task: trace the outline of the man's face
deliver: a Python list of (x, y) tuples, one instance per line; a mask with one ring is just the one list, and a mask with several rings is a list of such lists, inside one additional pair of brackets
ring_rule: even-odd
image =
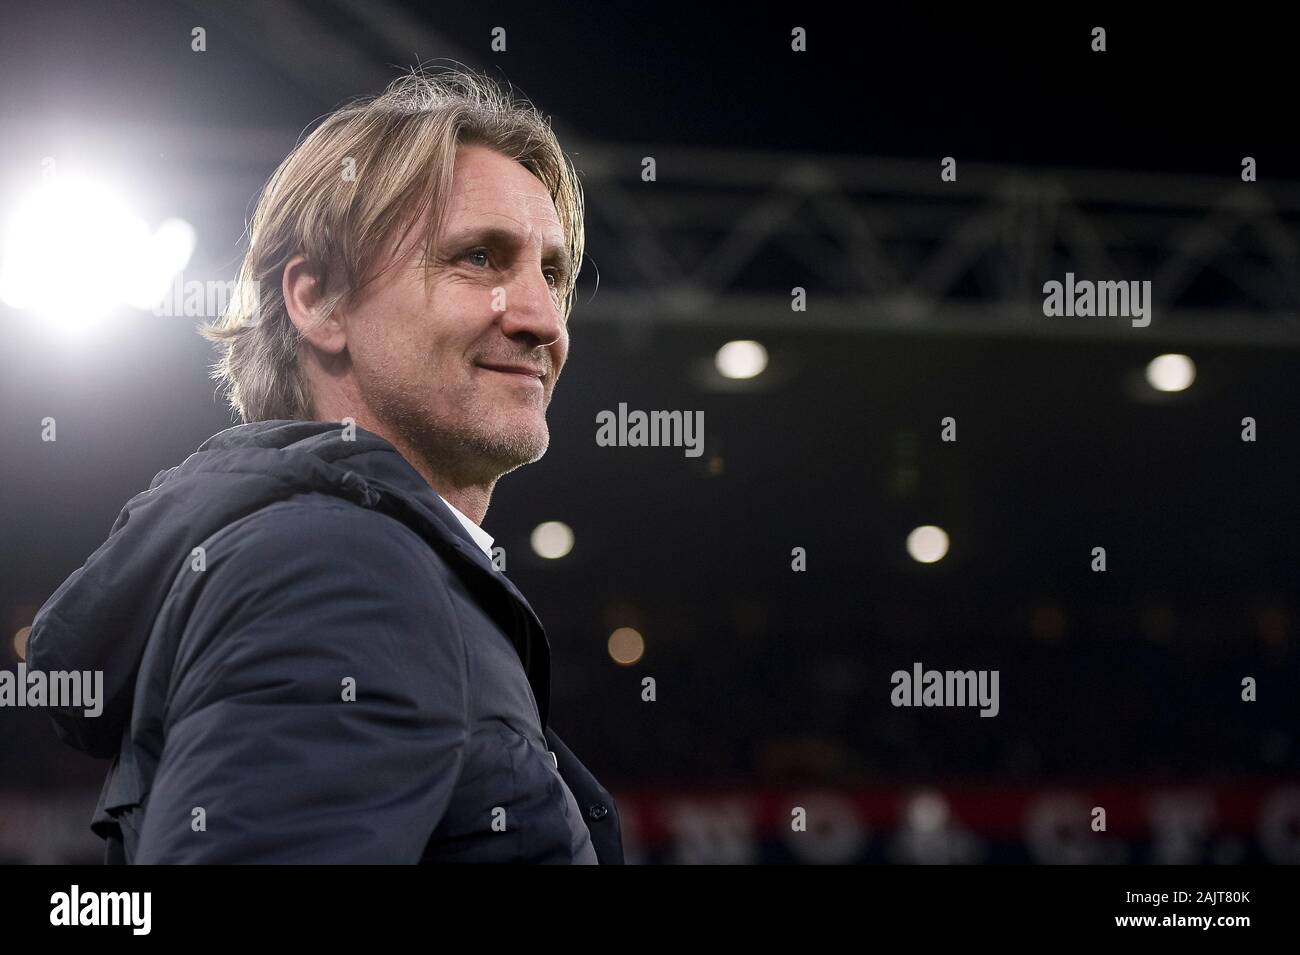
[(569, 350), (559, 291), (568, 265), (564, 230), (546, 187), (518, 162), (483, 146), (458, 147), (446, 220), (427, 273), (418, 247), (424, 223), (420, 221), (384, 266), (396, 259), (397, 264), (367, 287), (347, 313), (347, 345), (360, 396), (374, 418), (464, 477), (492, 478), (543, 456), (550, 438), (544, 415)]

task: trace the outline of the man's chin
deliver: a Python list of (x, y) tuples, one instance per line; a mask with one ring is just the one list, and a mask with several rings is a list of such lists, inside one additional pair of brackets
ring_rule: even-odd
[(527, 464), (534, 463), (543, 457), (549, 446), (549, 431), (543, 426), (540, 430), (529, 428), (511, 432), (497, 432), (477, 436), (478, 440), (473, 442), (481, 455), (503, 474)]

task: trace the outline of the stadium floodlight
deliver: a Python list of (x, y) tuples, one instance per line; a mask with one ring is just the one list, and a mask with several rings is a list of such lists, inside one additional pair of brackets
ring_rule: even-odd
[(1146, 380), (1153, 389), (1163, 392), (1179, 392), (1188, 389), (1196, 378), (1196, 367), (1192, 359), (1184, 354), (1171, 353), (1157, 356), (1148, 363), (1146, 370)]
[(188, 263), (195, 246), (195, 230), (181, 219), (169, 219), (154, 230), (108, 185), (79, 175), (51, 176), (17, 202), (5, 229), (0, 266), (0, 300), (11, 307), (31, 312), (63, 326), (82, 329), (125, 305), (143, 309), (155, 308), (171, 286), (172, 280)]
[(751, 340), (735, 340), (724, 344), (715, 354), (715, 366), (724, 377), (732, 379), (748, 379), (756, 377), (764, 371), (768, 362), (767, 350), (758, 342)]

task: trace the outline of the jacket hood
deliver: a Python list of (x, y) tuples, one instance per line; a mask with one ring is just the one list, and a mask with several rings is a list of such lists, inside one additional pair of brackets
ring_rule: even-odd
[(62, 740), (94, 756), (113, 756), (130, 719), (137, 672), (155, 620), (177, 575), (189, 571), (194, 549), (229, 524), (274, 503), (305, 493), (324, 493), (391, 515), (421, 535), (442, 557), (468, 572), (486, 576), (523, 610), (521, 632), (511, 636), (522, 659), (545, 726), (549, 695), (549, 648), (540, 621), (517, 588), (491, 564), (447, 506), (386, 439), (360, 428), (345, 438), (338, 422), (273, 420), (237, 426), (212, 436), (181, 464), (158, 473), (147, 489), (127, 501), (104, 543), (49, 598), (35, 616), (27, 647), (28, 669), (47, 671), (103, 671), (102, 713), (91, 718), (79, 707), (48, 707)]

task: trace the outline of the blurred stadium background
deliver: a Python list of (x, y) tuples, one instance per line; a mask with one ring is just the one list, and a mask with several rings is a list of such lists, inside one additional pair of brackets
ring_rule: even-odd
[[(568, 365), (552, 406), (550, 454), (501, 483), (484, 526), (506, 550), (507, 569), (546, 623), (554, 651), (553, 724), (620, 802), (630, 862), (1300, 862), (1300, 740), (1297, 736), (1297, 527), (1300, 163), (1282, 46), (1263, 36), (1112, 20), (1107, 54), (1089, 52), (1090, 22), (838, 21), (833, 13), (676, 10), (651, 4), (602, 12), (547, 5), (424, 5), (398, 0), (5, 5), (0, 17), (0, 221), (7, 223), (0, 382), (1, 667), (13, 669), (23, 630), (47, 595), (103, 540), (122, 503), (232, 420), (205, 374), (212, 352), (193, 330), (205, 316), (161, 315), (88, 279), (146, 249), (155, 298), (183, 281), (233, 280), (256, 191), (311, 122), (350, 96), (376, 92), (403, 67), (452, 59), (508, 80), (551, 116), (587, 185), (588, 245)], [(88, 823), (106, 767), (61, 746), (40, 710), (0, 709), (0, 862), (99, 861)], [(1081, 277), (1152, 281), (1156, 316), (1147, 329), (1120, 319), (1043, 317), (1041, 284), (1070, 270)], [(890, 706), (891, 672), (924, 666), (1001, 671), (1001, 714)], [(629, 407), (705, 411), (705, 454), (595, 446), (596, 412)], [(94, 191), (29, 207), (47, 160), (108, 183), (155, 236), (130, 246), (125, 212)], [(552, 520), (572, 531), (567, 554), (542, 557), (533, 533)], [(944, 556), (908, 553), (909, 533), (924, 525), (946, 532)], [(717, 357), (728, 341), (759, 342), (758, 364), (740, 369)], [(810, 833), (792, 838), (793, 806), (809, 809)], [(790, 52), (791, 27), (807, 26), (809, 53)], [(1108, 808), (1107, 833), (1088, 830), (1091, 806)], [(942, 417), (957, 418), (958, 442), (939, 441)], [(1092, 547), (1107, 547), (1108, 572), (1090, 571)], [(958, 159), (958, 181), (939, 181), (943, 156)], [(1258, 160), (1259, 182), (1240, 181), (1244, 156)], [(1258, 441), (1240, 440), (1244, 416), (1258, 420)], [(58, 442), (39, 440), (45, 417), (57, 419)], [(640, 180), (644, 156), (656, 158), (657, 182)], [(1241, 702), (1245, 676), (1258, 681), (1258, 701)], [(793, 547), (807, 548), (807, 571), (791, 570)], [(791, 311), (793, 286), (806, 289), (807, 311)], [(507, 51), (490, 50), (495, 26), (506, 28)], [(657, 681), (656, 702), (641, 701), (644, 676)], [(191, 50), (193, 27), (206, 30), (206, 52)]]

